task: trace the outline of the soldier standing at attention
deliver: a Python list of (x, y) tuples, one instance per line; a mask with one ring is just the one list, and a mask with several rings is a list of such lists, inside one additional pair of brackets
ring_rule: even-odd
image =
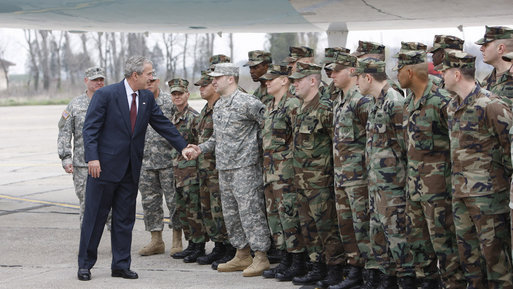
[(397, 75), (400, 85), (408, 91), (403, 113), (403, 124), (406, 135), (407, 157), (407, 201), (406, 208), (408, 232), (407, 237), (415, 263), (423, 272), (422, 288), (442, 288), (440, 281), (440, 276), (446, 288), (466, 289), (466, 284), (459, 260), (452, 210), (452, 198), (450, 176), (450, 147), (447, 119), (447, 106), (451, 98), (449, 92), (436, 86), (428, 77), (428, 65), (425, 51), (418, 50), (408, 51), (403, 50), (398, 55)]
[[(231, 58), (228, 56), (222, 54), (219, 54), (211, 56), (209, 61), (210, 63), (209, 69), (212, 73), (213, 72), (216, 64), (223, 63), (231, 63)], [(247, 91), (243, 88), (239, 86), (238, 85), (238, 89), (245, 93), (247, 93)]]
[(253, 95), (258, 99), (265, 105), (271, 101), (272, 97), (267, 92), (266, 81), (261, 79), (261, 76), (265, 74), (272, 62), (271, 53), (260, 50), (248, 51), (248, 57), (249, 61), (242, 66), (249, 66), (250, 72), (251, 77), (254, 82), (259, 82), (260, 86), (254, 91)]
[[(463, 50), (464, 40), (454, 36), (446, 35), (435, 35), (432, 47), (428, 51), (428, 53), (432, 53), (432, 61), (434, 66), (438, 66), (442, 62), (445, 55), (445, 49)], [(443, 78), (439, 78), (438, 76), (433, 76), (432, 80), (436, 80), (432, 82), (440, 88), (444, 88)]]
[(453, 210), (460, 260), (469, 288), (513, 288), (513, 280), (509, 220), (509, 191), (511, 174), (510, 138), (509, 133), (513, 116), (508, 105), (495, 95), (481, 87), (475, 80), (475, 57), (460, 51), (447, 51), (443, 62), (436, 69), (442, 71), (446, 88), (456, 94), (448, 104), (448, 117), (452, 170)]
[[(82, 137), (82, 130), (87, 110), (91, 99), (95, 91), (104, 86), (105, 74), (103, 68), (95, 66), (87, 69), (85, 72), (84, 82), (86, 86), (85, 92), (81, 95), (72, 99), (64, 111), (58, 124), (59, 130), (58, 138), (57, 142), (58, 146), (58, 154), (64, 169), (68, 174), (73, 174), (73, 180), (76, 194), (79, 200), (80, 208), (80, 225), (82, 222), (84, 212), (85, 200), (84, 202), (88, 170), (88, 166), (84, 159), (84, 145)], [(110, 226), (111, 213), (106, 223)]]
[(367, 59), (360, 62), (354, 75), (358, 75), (357, 83), (362, 95), (372, 95), (374, 99), (374, 105), (369, 112), (366, 128), (367, 137), (366, 150), (370, 214), (370, 239), (373, 252), (383, 275), (378, 277), (379, 289), (396, 289), (400, 284), (403, 289), (416, 288), (416, 281), (412, 256), (406, 238), (406, 216), (405, 212), (406, 202), (405, 186), (406, 178), (406, 151), (403, 126), (403, 114), (404, 98), (388, 84), (385, 69), (385, 62), (372, 59)]
[[(169, 143), (152, 128), (150, 127), (146, 131), (145, 145), (139, 189), (141, 196), (142, 204), (144, 215), (145, 229), (151, 233), (151, 240), (149, 244), (142, 248), (139, 252), (140, 255), (145, 256), (157, 254), (161, 254), (165, 252), (165, 244), (162, 238), (162, 233), (164, 226), (163, 220), (164, 214), (162, 206), (163, 196), (170, 213), (170, 219), (169, 228), (173, 230), (173, 240), (170, 255), (182, 251), (182, 227), (175, 211), (176, 205), (172, 159), (171, 157), (173, 149)], [(153, 92), (155, 100), (157, 104), (168, 119), (172, 120), (177, 109), (173, 103), (170, 95), (161, 91), (159, 87), (160, 80), (153, 70), (153, 78), (149, 90)]]
[[(324, 70), (328, 78), (332, 78), (331, 77), (332, 70), (329, 65), (333, 63), (333, 59), (335, 55), (335, 53), (340, 52), (349, 53), (350, 51), (349, 49), (342, 47), (332, 47), (328, 48), (325, 48), (325, 56), (323, 62), (324, 66)], [(340, 92), (340, 89), (335, 86), (333, 82), (332, 82), (327, 86), (326, 91), (326, 93), (330, 95), (330, 100), (333, 101), (337, 98)]]
[[(208, 75), (214, 77), (213, 84), (215, 89), (221, 96), (220, 100), (216, 103), (213, 115), (214, 131), (209, 139), (198, 146), (190, 145), (184, 154), (191, 158), (195, 158), (200, 154), (215, 151), (216, 161), (216, 167), (219, 172), (219, 181), (224, 219), (231, 244), (237, 249), (235, 257), (227, 263), (219, 264), (217, 271), (222, 272), (228, 272), (243, 271), (243, 277), (259, 276), (271, 266), (266, 254), (270, 246), (270, 232), (266, 221), (263, 191), (263, 181), (259, 147), (259, 131), (264, 119), (265, 106), (258, 100), (252, 96), (239, 90), (238, 86), (239, 68), (230, 63), (216, 64), (215, 70)], [(250, 248), (255, 252), (255, 259), (250, 255)]]

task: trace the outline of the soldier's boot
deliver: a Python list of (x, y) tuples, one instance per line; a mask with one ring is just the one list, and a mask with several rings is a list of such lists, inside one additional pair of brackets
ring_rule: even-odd
[(287, 252), (282, 258), (278, 266), (275, 267), (264, 271), (263, 274), (262, 274), (264, 278), (275, 278), (277, 273), (282, 273), (286, 271), (292, 264), (292, 254)]
[(363, 284), (362, 273), (362, 269), (363, 268), (352, 265), (348, 265), (348, 272), (346, 278), (339, 283), (328, 287), (330, 289), (353, 289), (360, 288)]
[(185, 257), (193, 252), (195, 248), (196, 244), (191, 241), (188, 242), (188, 247), (184, 250), (180, 252), (173, 254), (171, 257), (175, 259), (184, 259)]
[(377, 289), (399, 289), (397, 280), (396, 276), (381, 274), (380, 275), (378, 278), (379, 283), (378, 287), (374, 287)]
[(213, 261), (211, 266), (213, 270), (217, 270), (219, 264), (227, 263), (229, 261), (234, 258), (234, 257), (236, 253), (236, 249), (230, 244), (226, 244), (225, 247), (225, 252), (223, 256), (221, 258), (214, 261)]
[(171, 256), (176, 253), (180, 252), (183, 250), (182, 243), (182, 230), (180, 229), (173, 229), (173, 233), (172, 246), (170, 252), (170, 256)]
[(151, 234), (151, 240), (149, 244), (148, 244), (144, 247), (138, 252), (141, 256), (147, 256), (157, 254), (163, 254), (165, 251), (165, 243), (163, 242), (162, 235), (162, 231), (152, 231)]
[(259, 251), (255, 251), (255, 256), (250, 266), (243, 270), (243, 274), (241, 274), (245, 277), (248, 277), (261, 276), (264, 271), (269, 269), (270, 267), (270, 263), (267, 256), (266, 252)]
[(417, 289), (417, 280), (415, 276), (404, 276), (406, 277), (402, 277), (398, 278), (398, 285), (403, 289)]
[(312, 264), (312, 269), (308, 271), (306, 275), (295, 277), (292, 280), (293, 284), (296, 285), (312, 285), (316, 283), (316, 282), (324, 279), (326, 275), (326, 265), (323, 263), (319, 262), (315, 262), (313, 263)]
[(420, 287), (423, 289), (440, 289), (444, 288), (442, 284), (440, 279), (436, 278), (423, 278), (420, 283), (421, 283)]
[(336, 265), (327, 265), (328, 271), (326, 275), (326, 278), (317, 282), (316, 284), (318, 288), (327, 288), (332, 285), (335, 285), (339, 283), (344, 279), (344, 275), (343, 272), (344, 267), (341, 263)]
[(184, 262), (187, 263), (192, 263), (197, 261), (198, 257), (200, 257), (205, 255), (205, 242), (199, 242), (201, 243), (196, 243), (193, 251), (185, 257), (184, 258)]
[(204, 256), (201, 256), (197, 258), (196, 262), (201, 265), (206, 265), (211, 264), (215, 261), (223, 257), (226, 249), (224, 244), (221, 242), (215, 242), (215, 246), (212, 251), (208, 254)]
[(380, 282), (380, 277), (382, 273), (377, 269), (365, 269), (362, 274), (363, 278), (364, 284), (360, 289), (373, 289), (377, 288)]
[(267, 250), (267, 255), (270, 263), (273, 264), (279, 263), (280, 262), (282, 257), (285, 253), (285, 250), (278, 250), (274, 244), (274, 243), (271, 237), (271, 245), (268, 251)]
[(282, 272), (276, 272), (275, 278), (280, 281), (292, 281), (294, 277), (297, 277), (302, 276), (308, 273), (308, 270), (306, 266), (306, 259), (305, 261), (306, 256), (305, 253), (292, 253), (292, 263), (289, 268)]
[(237, 249), (237, 251), (234, 257), (229, 261), (228, 262), (223, 264), (219, 264), (217, 268), (217, 271), (222, 272), (229, 272), (242, 271), (251, 265), (253, 261), (253, 259), (250, 254), (250, 250), (249, 246), (244, 247), (246, 248), (241, 249)]

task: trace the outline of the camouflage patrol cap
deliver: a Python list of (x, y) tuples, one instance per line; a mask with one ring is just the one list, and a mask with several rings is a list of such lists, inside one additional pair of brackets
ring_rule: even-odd
[(352, 54), (357, 57), (367, 54), (385, 54), (385, 46), (381, 44), (375, 42), (361, 41), (360, 39), (358, 49)]
[(513, 29), (508, 27), (502, 26), (491, 26), (493, 27), (486, 26), (485, 34), (484, 37), (475, 42), (475, 44), (480, 45), (481, 45), (500, 39), (513, 39)]
[(289, 72), (289, 70), (287, 66), (285, 65), (280, 65), (272, 64), (274, 65), (270, 65), (266, 73), (260, 77), (260, 79), (267, 80), (271, 80), (281, 76), (287, 76)]
[(289, 76), (289, 78), (294, 79), (300, 79), (305, 77), (309, 75), (317, 74), (321, 74), (322, 67), (316, 64), (300, 62), (296, 62), (296, 72)]
[(173, 79), (169, 81), (168, 80), (168, 85), (170, 88), (170, 93), (172, 93), (176, 91), (183, 92), (188, 92), (188, 87), (189, 83), (187, 80), (178, 78), (177, 79)]
[(412, 65), (416, 64), (425, 63), (427, 62), (426, 55), (426, 51), (418, 50), (413, 50), (411, 51), (400, 51), (397, 56), (398, 60), (397, 65), (392, 69), (395, 71), (399, 70), (403, 67), (407, 65)]
[(427, 52), (432, 53), (439, 49), (450, 49), (463, 50), (463, 48), (464, 40), (461, 39), (457, 37), (448, 35), (435, 35), (433, 43), (433, 47), (431, 47)]
[(424, 44), (419, 42), (405, 42), (401, 41), (401, 46), (400, 51), (410, 51), (415, 50), (426, 51), (427, 49), (427, 45)]
[(225, 55), (221, 54), (217, 54), (210, 57), (209, 61), (210, 65), (209, 68), (212, 72), (214, 69), (214, 65), (220, 63), (229, 63), (231, 62), (231, 58)]
[(356, 56), (348, 54), (349, 53), (340, 52), (336, 52), (333, 59), (333, 62), (326, 66), (327, 69), (336, 70), (341, 70), (347, 67), (357, 67), (358, 61), (356, 57)]
[(503, 60), (508, 61), (508, 62), (513, 60), (513, 52), (509, 52), (509, 53), (504, 54), (502, 57)]
[(203, 70), (202, 72), (201, 70), (201, 78), (195, 83), (193, 84), (196, 86), (205, 86), (211, 83), (213, 79), (214, 78), (210, 76), (207, 74), (211, 71), (207, 70)]
[(270, 52), (268, 52), (260, 50), (256, 50), (252, 51), (248, 51), (248, 57), (249, 61), (245, 64), (242, 66), (254, 66), (259, 64), (263, 62), (270, 63), (272, 63), (272, 57)]
[(373, 58), (367, 58), (360, 61), (358, 61), (358, 66), (356, 70), (350, 76), (354, 76), (366, 73), (384, 73), (386, 70), (386, 63), (383, 61), (377, 60)]
[(443, 71), (452, 68), (475, 68), (475, 61), (476, 57), (470, 54), (457, 50), (453, 50), (449, 49), (445, 51), (445, 55), (444, 60), (440, 64), (435, 67), (435, 70), (439, 71)]
[(289, 46), (289, 56), (282, 61), (288, 63), (295, 62), (301, 58), (310, 57), (314, 57), (314, 50), (311, 48), (306, 46), (296, 47), (291, 46), (290, 48)]
[(104, 69), (98, 66), (88, 68), (85, 72), (85, 77), (89, 79), (90, 80), (94, 80), (100, 78), (105, 78), (105, 74)]
[(232, 76), (238, 76), (239, 74), (239, 67), (236, 66), (232, 63), (219, 63), (215, 65), (215, 70), (211, 72), (207, 75), (214, 77), (219, 76), (231, 75)]
[(350, 49), (349, 49), (342, 47), (327, 47), (329, 48), (325, 48), (325, 56), (322, 62), (326, 64), (332, 63), (333, 62), (333, 58), (335, 55), (335, 53), (339, 52), (350, 53)]

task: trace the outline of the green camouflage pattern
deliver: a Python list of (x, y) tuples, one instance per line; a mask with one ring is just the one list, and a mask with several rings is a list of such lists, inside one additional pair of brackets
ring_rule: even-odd
[(485, 32), (484, 37), (475, 42), (475, 44), (480, 45), (481, 45), (500, 39), (513, 39), (513, 29), (508, 27), (502, 26), (485, 26)]
[(170, 93), (172, 93), (176, 91), (183, 92), (188, 92), (188, 87), (189, 83), (187, 80), (177, 78), (179, 79), (173, 79), (168, 81), (168, 85), (170, 89)]
[(365, 41), (361, 41), (360, 39), (359, 44), (357, 50), (352, 54), (357, 57), (367, 54), (379, 54), (384, 56), (385, 54), (385, 46), (381, 44), (375, 42)]
[(305, 77), (309, 75), (317, 74), (321, 74), (322, 68), (322, 67), (316, 64), (310, 63), (305, 63), (300, 61), (296, 63), (296, 71), (289, 76), (290, 79), (300, 79)]
[(454, 50), (450, 50), (445, 50), (445, 55), (443, 61), (438, 65), (434, 68), (439, 71), (443, 71), (452, 68), (475, 68), (475, 56), (469, 54), (462, 51)]
[[(173, 164), (175, 179), (175, 187), (182, 187), (198, 183), (197, 174), (197, 160), (185, 160), (181, 154), (178, 151), (174, 150), (172, 152)], [(198, 112), (188, 105), (181, 112), (177, 111), (173, 117), (172, 122), (180, 133), (188, 143), (197, 144), (197, 133), (196, 129), (197, 123)]]
[(222, 54), (218, 54), (210, 57), (209, 62), (210, 63), (209, 68), (212, 71), (214, 71), (215, 65), (219, 63), (229, 63), (231, 62), (231, 58), (228, 56)]
[(430, 53), (434, 53), (436, 50), (441, 49), (453, 49), (462, 51), (463, 50), (464, 40), (461, 39), (457, 37), (449, 35), (435, 35), (434, 37), (433, 46), (427, 51)]
[(355, 76), (360, 74), (369, 73), (384, 73), (386, 70), (386, 65), (384, 61), (379, 61), (372, 59), (368, 58), (366, 59), (360, 60), (358, 61), (358, 65), (355, 71), (350, 75)]
[(392, 69), (396, 71), (399, 70), (403, 67), (409, 65), (413, 65), (422, 63), (426, 63), (427, 59), (426, 58), (426, 52), (421, 50), (401, 50), (396, 56), (398, 59), (397, 65)]
[(253, 96), (257, 99), (261, 101), (264, 105), (266, 105), (270, 102), (271, 102), (273, 98), (272, 95), (268, 94), (267, 92), (267, 88), (264, 84), (264, 86), (260, 86), (253, 92)]
[(411, 51), (416, 51), (418, 50), (423, 51), (427, 51), (427, 45), (424, 44), (419, 42), (405, 42), (401, 41), (401, 43), (400, 52)]
[(270, 63), (272, 63), (272, 57), (270, 52), (268, 52), (260, 50), (256, 50), (252, 51), (248, 51), (248, 57), (249, 61), (245, 64), (242, 66), (254, 66), (259, 64), (263, 62)]
[(497, 74), (495, 67), (492, 72), (481, 82), (481, 86), (487, 90), (501, 97), (503, 101), (507, 103), (511, 107), (513, 103), (513, 75), (509, 70), (500, 75)]
[(198, 81), (193, 84), (196, 86), (205, 86), (211, 83), (213, 79), (213, 77), (209, 76), (208, 73), (210, 73), (210, 70), (202, 70), (201, 73), (201, 77)]
[(334, 61), (334, 57), (337, 52), (347, 53), (348, 54), (350, 53), (350, 49), (343, 47), (327, 47), (329, 48), (325, 48), (325, 53), (324, 58), (322, 62), (323, 63), (327, 65), (333, 62)]
[(293, 46), (289, 47), (289, 53), (288, 57), (283, 60), (283, 62), (288, 63), (290, 63), (295, 62), (301, 58), (312, 57), (316, 56), (315, 55), (314, 50), (311, 48), (306, 46), (296, 47)]
[(197, 183), (182, 187), (176, 187), (176, 209), (175, 213), (180, 221), (181, 226), (184, 232), (185, 239), (194, 243), (199, 243), (208, 241), (208, 236), (201, 217), (201, 210), (200, 199), (199, 186)]

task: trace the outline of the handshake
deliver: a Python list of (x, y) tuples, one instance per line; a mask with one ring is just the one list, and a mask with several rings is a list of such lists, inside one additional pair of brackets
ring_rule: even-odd
[(187, 160), (191, 160), (195, 159), (201, 154), (201, 150), (199, 147), (199, 146), (192, 144), (188, 144), (188, 146), (182, 150), (182, 156)]

